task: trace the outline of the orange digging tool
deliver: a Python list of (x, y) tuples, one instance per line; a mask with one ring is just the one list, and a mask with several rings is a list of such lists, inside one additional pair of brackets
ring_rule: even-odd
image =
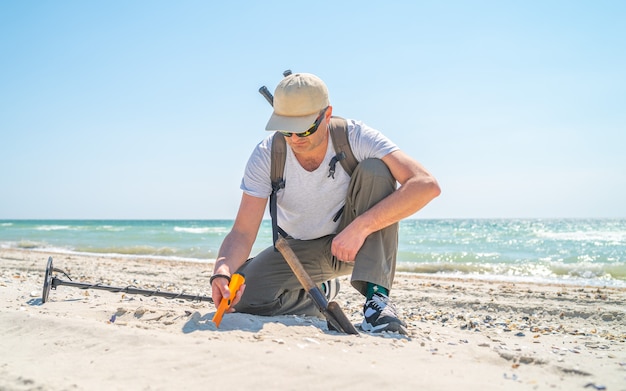
[(231, 298), (227, 299), (223, 298), (220, 302), (218, 309), (214, 316), (212, 320), (215, 324), (218, 328), (220, 324), (225, 311), (231, 307), (231, 303), (240, 287), (245, 281), (244, 275), (236, 273), (231, 276), (231, 280), (229, 284), (229, 287)]

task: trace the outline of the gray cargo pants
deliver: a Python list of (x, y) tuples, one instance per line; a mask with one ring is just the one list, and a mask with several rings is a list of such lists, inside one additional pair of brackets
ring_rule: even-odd
[[(339, 276), (351, 274), (351, 285), (365, 296), (367, 281), (390, 289), (394, 278), (398, 243), (398, 223), (373, 233), (366, 240), (357, 255), (354, 264), (337, 260), (331, 253), (331, 244), (334, 234), (311, 240), (286, 239), (314, 282), (320, 285), (324, 282)], [(291, 314), (322, 316), (280, 253), (274, 250), (273, 246), (266, 249), (245, 263), (237, 272), (244, 273), (246, 280), (246, 288), (242, 299), (234, 308), (239, 312), (269, 316)], [(359, 215), (365, 212), (396, 189), (396, 182), (386, 165), (380, 159), (367, 159), (359, 163), (352, 175), (345, 206), (340, 223), (339, 232)]]

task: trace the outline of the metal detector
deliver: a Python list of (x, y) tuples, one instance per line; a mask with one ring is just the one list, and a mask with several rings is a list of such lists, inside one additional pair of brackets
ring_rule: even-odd
[[(148, 297), (154, 296), (159, 297), (163, 297), (171, 299), (182, 299), (192, 301), (207, 301), (213, 303), (213, 299), (211, 297), (196, 295), (190, 295), (183, 292), (179, 293), (169, 292), (165, 292), (158, 290), (151, 290), (141, 289), (133, 286), (119, 287), (108, 286), (98, 283), (94, 284), (77, 282), (72, 281), (68, 274), (62, 270), (53, 267), (53, 258), (49, 257), (45, 273), (42, 296), (42, 303), (48, 301), (49, 294), (51, 289), (56, 290), (57, 286), (65, 286), (76, 287), (82, 289), (89, 289), (104, 290), (116, 293), (141, 294)], [(55, 272), (61, 273), (69, 279), (69, 281), (63, 280), (54, 275)]]

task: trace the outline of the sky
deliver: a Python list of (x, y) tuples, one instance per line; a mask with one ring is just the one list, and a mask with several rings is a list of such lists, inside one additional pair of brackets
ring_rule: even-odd
[(267, 134), (264, 128), (272, 109), (257, 90), (265, 84), (272, 92), (286, 70), (314, 73), (327, 83), (334, 115), (361, 120), (379, 130), (427, 168), (438, 180), (443, 193), (412, 218), (626, 218), (626, 2), (622, 1), (310, 1), (41, 1), (0, 1), (0, 219), (234, 219), (241, 196), (239, 185), (249, 153)]

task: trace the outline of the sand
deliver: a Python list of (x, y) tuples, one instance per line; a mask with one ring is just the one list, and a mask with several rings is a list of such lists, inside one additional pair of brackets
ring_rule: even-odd
[[(378, 334), (345, 335), (327, 330), (325, 319), (297, 316), (262, 317), (243, 314), (226, 314), (218, 329), (211, 321), (216, 308), (210, 303), (58, 286), (43, 304), (41, 297), (47, 258), (52, 255), (55, 267), (66, 271), (73, 281), (189, 293), (207, 296), (212, 264), (152, 259), (55, 254), (24, 250), (0, 249), (0, 390), (198, 390), (202, 389), (313, 390), (595, 390), (626, 391), (626, 289), (528, 283), (398, 274), (391, 296), (409, 327), (410, 335)], [(344, 279), (337, 301), (354, 324), (360, 323), (363, 300)], [(57, 279), (68, 280), (64, 275), (57, 273)]]

